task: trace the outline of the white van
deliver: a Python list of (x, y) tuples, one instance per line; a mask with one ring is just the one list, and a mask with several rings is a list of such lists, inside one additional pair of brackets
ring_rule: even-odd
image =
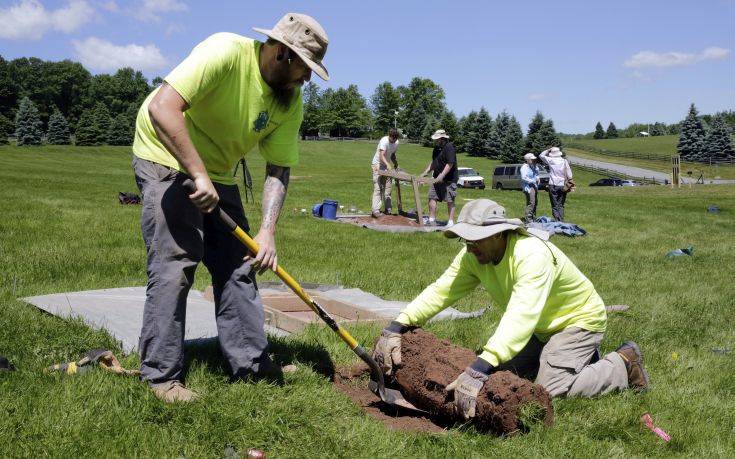
[[(521, 179), (520, 170), (523, 164), (508, 164), (497, 166), (494, 170), (492, 180), (492, 188), (499, 190), (505, 189), (518, 190), (523, 190)], [(548, 187), (549, 175), (545, 165), (539, 164), (539, 174), (540, 182), (539, 189), (545, 189)]]

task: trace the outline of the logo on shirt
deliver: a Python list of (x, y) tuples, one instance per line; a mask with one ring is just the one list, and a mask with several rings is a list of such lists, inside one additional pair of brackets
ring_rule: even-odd
[(269, 116), (267, 111), (261, 111), (258, 116), (255, 120), (253, 124), (253, 128), (255, 132), (259, 132), (266, 128), (268, 124), (269, 120)]

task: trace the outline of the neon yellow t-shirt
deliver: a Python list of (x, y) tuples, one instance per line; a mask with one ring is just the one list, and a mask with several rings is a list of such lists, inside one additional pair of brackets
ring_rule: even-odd
[[(257, 144), (260, 152), (267, 162), (278, 166), (291, 167), (298, 163), (298, 133), (303, 117), (303, 107), (300, 89), (295, 92), (294, 98), (287, 108), (280, 106), (275, 99), (273, 91), (263, 79), (259, 70), (258, 59), (262, 43), (236, 34), (219, 33), (209, 37), (194, 48), (189, 56), (174, 69), (165, 79), (190, 106), (183, 114), (189, 134), (212, 180), (224, 184), (234, 184), (233, 171), (238, 161)], [(148, 107), (158, 88), (146, 98), (138, 113), (133, 151), (138, 157), (182, 171), (183, 167), (158, 139), (149, 117)]]
[(479, 356), (494, 366), (508, 361), (520, 352), (534, 333), (542, 341), (547, 341), (552, 335), (572, 326), (595, 332), (605, 332), (607, 316), (604, 304), (593, 285), (563, 252), (550, 242), (545, 243), (534, 237), (510, 233), (504, 257), (498, 265), (479, 263), (474, 255), (463, 248), (440, 278), (428, 287), (400, 313), (396, 320), (406, 325), (422, 325), (429, 319), (471, 292), (481, 283), (497, 306), (506, 308), (498, 326)]

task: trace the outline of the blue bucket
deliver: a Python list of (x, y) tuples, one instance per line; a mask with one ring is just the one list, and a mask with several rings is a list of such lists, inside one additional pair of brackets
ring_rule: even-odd
[(335, 220), (338, 206), (338, 202), (331, 200), (326, 199), (328, 200), (324, 200), (321, 206), (321, 214), (322, 218), (331, 220)]
[(317, 203), (319, 204), (315, 204), (312, 208), (312, 213), (314, 217), (318, 217), (321, 218), (322, 214), (322, 208), (323, 204), (321, 203)]

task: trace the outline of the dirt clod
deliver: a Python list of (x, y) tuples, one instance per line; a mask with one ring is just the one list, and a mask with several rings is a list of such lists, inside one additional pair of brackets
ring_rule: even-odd
[[(476, 357), (474, 352), (468, 349), (452, 345), (448, 340), (442, 340), (424, 330), (418, 329), (404, 334), (402, 342), (402, 366), (395, 371), (395, 382), (408, 400), (418, 407), (429, 411), (434, 418), (461, 422), (461, 418), (455, 413), (452, 398), (445, 389)], [(480, 392), (477, 403), (476, 416), (473, 420), (478, 429), (491, 431), (501, 434), (509, 434), (527, 430), (530, 426), (524, 424), (523, 419), (540, 419), (546, 425), (553, 424), (553, 408), (550, 395), (540, 386), (507, 371), (492, 373)], [(527, 413), (535, 413), (530, 418)]]

